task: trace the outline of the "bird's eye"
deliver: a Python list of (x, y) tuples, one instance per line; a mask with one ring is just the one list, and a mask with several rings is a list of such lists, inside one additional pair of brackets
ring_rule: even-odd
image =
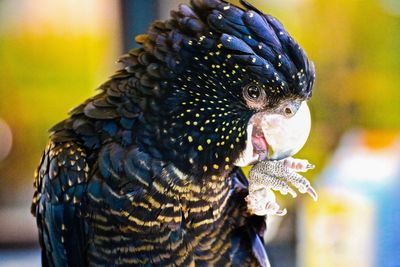
[(243, 92), (244, 100), (245, 98), (247, 104), (250, 108), (258, 110), (264, 108), (266, 104), (266, 94), (265, 90), (260, 87), (261, 86), (255, 83), (250, 83), (252, 84), (249, 84), (243, 88)]
[(248, 86), (247, 90), (248, 94), (251, 98), (255, 99), (259, 98), (260, 94), (260, 88), (258, 86), (254, 85), (249, 85), (251, 86)]

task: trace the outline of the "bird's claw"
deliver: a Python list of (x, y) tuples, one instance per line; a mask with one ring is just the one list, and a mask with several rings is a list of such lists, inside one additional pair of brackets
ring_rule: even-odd
[(318, 199), (318, 195), (315, 189), (311, 186), (310, 185), (306, 192), (308, 194), (312, 197), (314, 201), (317, 201)]
[(251, 194), (248, 195), (245, 199), (247, 203), (247, 207), (249, 212), (256, 215), (260, 216), (273, 215), (279, 216), (283, 216), (287, 213), (287, 209), (280, 209), (280, 206), (276, 202), (274, 193), (270, 189), (266, 188), (262, 188), (262, 189), (255, 191)]
[(306, 168), (307, 166), (307, 170), (312, 169), (316, 168), (315, 167), (315, 165), (311, 164), (307, 164)]
[[(294, 199), (297, 195), (296, 192), (288, 185), (289, 181), (301, 194), (308, 193), (315, 202), (318, 198), (317, 193), (306, 178), (296, 172), (304, 172), (315, 167), (306, 160), (295, 159), (291, 158), (287, 158), (279, 161), (262, 161), (253, 166), (249, 175), (249, 194), (246, 198), (249, 211), (255, 214), (282, 215), (286, 214), (285, 210), (279, 210), (279, 205), (275, 202), (275, 198), (271, 199), (267, 199), (268, 191), (273, 194), (270, 189), (278, 191), (285, 196), (288, 192)], [(263, 200), (264, 197), (268, 200)]]

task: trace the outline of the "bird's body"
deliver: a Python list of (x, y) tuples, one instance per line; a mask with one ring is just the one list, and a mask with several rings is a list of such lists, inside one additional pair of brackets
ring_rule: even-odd
[[(313, 70), (304, 53), (277, 21), (246, 4), (248, 11), (218, 0), (192, 0), (192, 7), (182, 5), (178, 11), (172, 13), (172, 19), (165, 22), (154, 22), (147, 34), (136, 37), (141, 46), (120, 59), (125, 66), (100, 87), (100, 93), (71, 111), (70, 117), (52, 128), (50, 141), (36, 174), (32, 211), (37, 218), (44, 266), (239, 266), (268, 265), (261, 237), (265, 228), (264, 216), (251, 216), (246, 209), (247, 181), (241, 170), (234, 165), (249, 144), (246, 130), (250, 119), (257, 111), (273, 110), (278, 113), (283, 99), (305, 100), (309, 97), (313, 79)], [(246, 84), (267, 90), (265, 104), (244, 100), (242, 91)], [(255, 95), (261, 93), (250, 88)]]
[[(263, 217), (246, 217), (246, 206), (243, 200), (246, 194), (243, 177), (238, 169), (231, 174), (203, 184), (196, 184), (192, 182), (195, 177), (186, 176), (171, 164), (150, 158), (133, 145), (123, 149), (119, 143), (110, 142), (105, 149), (95, 153), (89, 153), (75, 141), (69, 140), (62, 143), (55, 142), (50, 144), (44, 156), (38, 176), (41, 182), (48, 182), (41, 194), (38, 209), (38, 221), (40, 228), (44, 262), (51, 266), (63, 266), (67, 263), (71, 266), (93, 265), (110, 266), (162, 266), (166, 265), (187, 266), (194, 263), (198, 266), (223, 265), (233, 262), (239, 267), (254, 264), (256, 260), (252, 253), (252, 242), (262, 254), (262, 245), (256, 233), (257, 228), (262, 231)], [(90, 158), (100, 158), (111, 161), (106, 164), (110, 177), (105, 179), (99, 166), (93, 167)], [(114, 180), (123, 175), (120, 181)]]

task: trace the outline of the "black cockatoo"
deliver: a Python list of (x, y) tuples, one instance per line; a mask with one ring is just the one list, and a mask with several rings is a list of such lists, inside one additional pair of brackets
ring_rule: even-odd
[(265, 118), (274, 117), (278, 122), (297, 116), (299, 110), (308, 111), (305, 101), (310, 98), (314, 79), (314, 68), (303, 50), (286, 31), (278, 20), (261, 12), (243, 0), (240, 7), (221, 0), (192, 0), (190, 5), (180, 5), (178, 11), (171, 11), (171, 20), (153, 22), (146, 34), (135, 37), (141, 47), (130, 51), (119, 60), (125, 66), (101, 86), (99, 93), (71, 111), (70, 117), (52, 127), (50, 140), (36, 173), (32, 212), (37, 217), (43, 266), (267, 266), (268, 262), (262, 241), (262, 235), (265, 228), (265, 217), (248, 213), (245, 198), (248, 193), (248, 183), (239, 166), (247, 165), (265, 159), (281, 159), (294, 155), (299, 144), (292, 146), (280, 136), (277, 124), (264, 125)]

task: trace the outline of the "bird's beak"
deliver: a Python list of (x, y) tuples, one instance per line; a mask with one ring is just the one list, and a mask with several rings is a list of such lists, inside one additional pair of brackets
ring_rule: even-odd
[(238, 166), (246, 166), (262, 160), (279, 160), (296, 154), (304, 145), (308, 138), (311, 126), (311, 118), (309, 109), (305, 101), (304, 101), (294, 116), (288, 118), (282, 115), (274, 114), (255, 114), (250, 120), (247, 129), (247, 134), (248, 138), (246, 148), (235, 164)]

